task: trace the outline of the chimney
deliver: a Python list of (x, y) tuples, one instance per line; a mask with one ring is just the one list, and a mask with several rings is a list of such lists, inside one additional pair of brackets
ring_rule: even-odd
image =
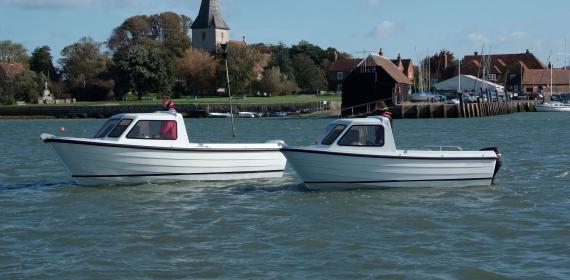
[(444, 69), (447, 69), (448, 67), (448, 55), (446, 51), (443, 55), (444, 55)]
[(333, 54), (334, 58), (334, 61), (337, 61), (338, 59), (338, 52), (335, 50)]
[(397, 59), (400, 60), (401, 60), (401, 55), (399, 52), (398, 55)]
[(476, 50), (474, 53), (475, 56), (478, 56), (478, 52)]
[(527, 55), (531, 54), (530, 53), (529, 49), (527, 49), (526, 52)]
[(383, 48), (380, 48), (379, 53), (380, 56), (384, 56), (384, 52)]

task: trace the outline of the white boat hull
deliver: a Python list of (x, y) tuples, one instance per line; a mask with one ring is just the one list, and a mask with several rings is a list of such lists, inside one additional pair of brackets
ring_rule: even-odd
[(538, 112), (570, 112), (570, 105), (562, 106), (544, 106), (539, 105), (535, 107)]
[(260, 148), (263, 144), (255, 144), (257, 148), (248, 148), (247, 144), (224, 144), (222, 148), (182, 148), (152, 147), (121, 145), (112, 145), (82, 141), (54, 139), (46, 141), (53, 147), (75, 181), (81, 185), (121, 184), (164, 183), (182, 181), (217, 181), (277, 177), (282, 176), (286, 164), (286, 160), (279, 150), (277, 144), (267, 144), (267, 148)]
[(497, 158), (493, 157), (494, 153), (488, 157), (446, 157), (436, 156), (437, 152), (426, 152), (422, 155), (401, 155), (397, 154), (389, 155), (351, 154), (335, 153), (297, 148), (283, 148), (283, 152), (287, 159), (303, 180), (308, 189), (321, 190), (371, 188), (397, 188), (448, 187), (461, 187), (483, 185), (490, 185), (493, 180)]

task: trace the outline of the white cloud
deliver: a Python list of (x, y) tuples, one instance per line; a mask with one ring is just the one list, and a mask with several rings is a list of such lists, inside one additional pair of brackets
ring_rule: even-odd
[(481, 33), (470, 33), (466, 35), (465, 40), (467, 43), (474, 44), (498, 45), (503, 45), (517, 42), (526, 40), (529, 36), (528, 32), (522, 31), (514, 31), (507, 34), (501, 34), (491, 37), (489, 37)]
[(391, 35), (391, 34), (394, 30), (396, 26), (395, 22), (390, 21), (386, 20), (380, 24), (375, 27), (369, 34), (378, 38), (385, 38)]

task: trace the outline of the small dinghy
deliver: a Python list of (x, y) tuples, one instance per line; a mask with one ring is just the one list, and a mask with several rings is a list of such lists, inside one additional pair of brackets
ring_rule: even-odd
[(310, 146), (303, 147), (283, 146), (282, 151), (290, 164), (300, 176), (305, 184), (310, 189), (324, 190), (333, 189), (381, 188), (399, 187), (460, 187), (491, 184), (501, 165), (501, 154), (497, 148), (488, 148), (477, 151), (464, 151), (457, 147), (453, 150), (441, 148), (430, 150), (397, 150), (389, 119), (384, 117), (370, 117), (362, 119), (347, 119), (335, 120), (327, 127), (322, 135)]
[(280, 151), (283, 142), (278, 140), (265, 143), (239, 144), (220, 144), (190, 143), (182, 115), (174, 112), (165, 111), (147, 114), (119, 114), (110, 118), (93, 138), (58, 137), (48, 134), (42, 134), (41, 139), (52, 146), (78, 185), (164, 183), (180, 181), (214, 181), (278, 177), (282, 177), (287, 161)]

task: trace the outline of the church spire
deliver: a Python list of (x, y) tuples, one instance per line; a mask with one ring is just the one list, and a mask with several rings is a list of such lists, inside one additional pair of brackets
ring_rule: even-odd
[(230, 30), (229, 26), (224, 21), (219, 5), (218, 0), (202, 0), (198, 16), (190, 28), (195, 29), (210, 29), (212, 28), (217, 29)]

